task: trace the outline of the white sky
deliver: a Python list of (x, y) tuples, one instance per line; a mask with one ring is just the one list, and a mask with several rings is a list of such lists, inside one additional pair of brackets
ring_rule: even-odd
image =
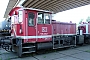
[[(86, 5), (88, 6), (85, 6), (73, 9), (62, 12), (58, 13), (54, 16), (54, 19), (58, 21), (67, 22), (71, 21), (75, 23), (77, 23), (82, 19), (84, 19), (85, 22), (85, 20), (89, 15), (90, 17), (90, 5)], [(1, 7), (0, 12), (0, 22), (3, 20), (4, 14), (6, 10), (8, 2), (10, 1), (8, 0), (1, 0), (0, 3), (0, 9)]]
[(10, 0), (1, 0), (0, 3), (0, 22), (5, 19), (3, 19), (4, 15), (5, 11), (6, 11), (7, 5), (9, 1)]
[(76, 8), (62, 12), (56, 14), (54, 17), (55, 20), (63, 22), (68, 22), (73, 21), (71, 22), (78, 23), (81, 19), (85, 19), (83, 20), (86, 21), (86, 19), (89, 15), (90, 17), (90, 5), (85, 5), (87, 6), (84, 6)]

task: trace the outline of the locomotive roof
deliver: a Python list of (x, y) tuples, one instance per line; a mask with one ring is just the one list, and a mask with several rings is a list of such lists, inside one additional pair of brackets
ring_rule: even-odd
[(34, 10), (37, 11), (45, 12), (54, 13), (51, 11), (42, 10), (38, 9), (30, 8), (25, 8), (23, 7), (22, 9)]
[(10, 17), (12, 15), (14, 11), (19, 10), (24, 10), (24, 9), (37, 11), (44, 12), (52, 13), (54, 12), (43, 10), (31, 8), (20, 7), (16, 7), (12, 9), (9, 13)]

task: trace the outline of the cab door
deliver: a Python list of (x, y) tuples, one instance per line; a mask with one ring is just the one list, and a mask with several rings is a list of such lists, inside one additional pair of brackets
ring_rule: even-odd
[(28, 42), (36, 42), (36, 11), (28, 10), (27, 11), (26, 18), (27, 16), (26, 21), (26, 37)]

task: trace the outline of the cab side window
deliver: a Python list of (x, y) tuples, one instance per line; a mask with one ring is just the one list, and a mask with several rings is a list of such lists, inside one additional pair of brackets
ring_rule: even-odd
[(38, 14), (38, 24), (44, 24), (44, 13), (40, 12)]
[(34, 26), (34, 20), (35, 14), (31, 12), (29, 13), (28, 14), (28, 25), (30, 26)]
[(45, 24), (50, 24), (50, 14), (46, 13), (44, 14), (45, 20)]
[(50, 24), (50, 14), (49, 13), (39, 12), (38, 13), (38, 24)]

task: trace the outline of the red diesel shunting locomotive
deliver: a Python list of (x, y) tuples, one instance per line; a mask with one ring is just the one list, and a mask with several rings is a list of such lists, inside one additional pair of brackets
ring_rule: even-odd
[(22, 54), (35, 52), (38, 50), (43, 49), (50, 49), (48, 48), (54, 49), (68, 47), (72, 46), (76, 46), (76, 44), (83, 44), (84, 39), (80, 39), (82, 38), (81, 37), (83, 38), (83, 35), (76, 35), (76, 24), (74, 23), (56, 22), (58, 21), (52, 20), (52, 12), (48, 11), (41, 10), (37, 9), (26, 8), (20, 7), (16, 7), (12, 9), (9, 14), (11, 18), (11, 37), (13, 37), (9, 39), (11, 39), (10, 45), (11, 43), (11, 48), (18, 53), (18, 57), (19, 55), (21, 58)]
[(84, 43), (90, 43), (90, 22), (86, 23), (84, 22), (80, 24), (79, 24), (78, 28), (80, 33), (80, 30), (82, 30), (82, 34), (84, 35)]

